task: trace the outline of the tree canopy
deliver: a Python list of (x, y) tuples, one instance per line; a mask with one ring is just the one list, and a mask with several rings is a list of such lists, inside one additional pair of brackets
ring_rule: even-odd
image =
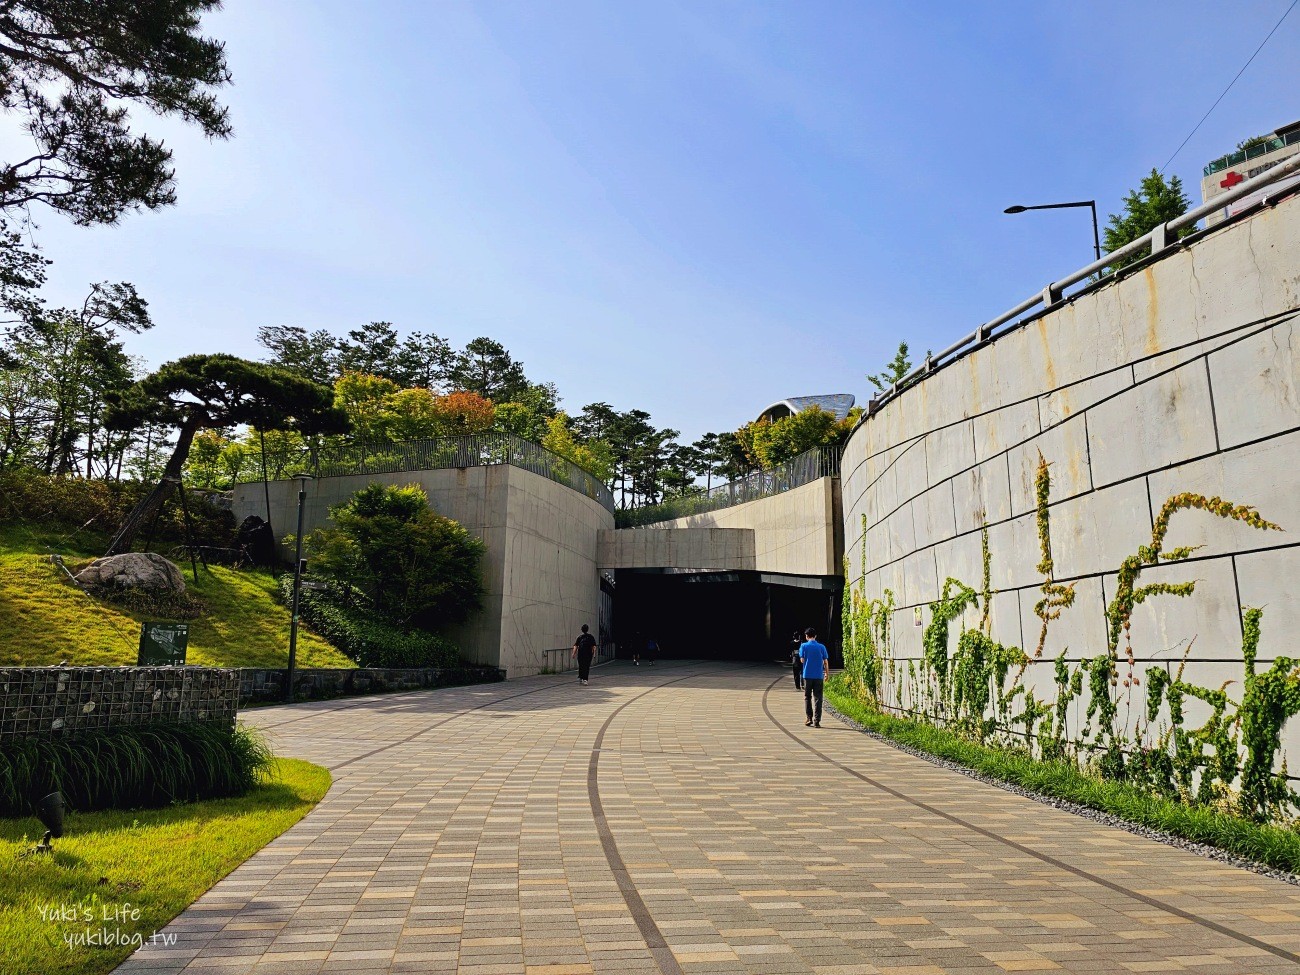
[(851, 431), (861, 411), (855, 408), (842, 421), (831, 413), (814, 405), (774, 421), (764, 419), (745, 425), (736, 434), (739, 443), (756, 468), (770, 469), (813, 448), (842, 444)]
[(909, 357), (909, 349), (906, 342), (900, 342), (898, 349), (894, 357), (879, 374), (867, 374), (866, 379), (880, 392), (886, 392), (907, 376), (911, 371), (913, 365)]
[[(1119, 214), (1110, 214), (1103, 236), (1103, 246), (1108, 253), (1116, 250), (1150, 232), (1158, 226), (1186, 213), (1190, 205), (1178, 176), (1173, 176), (1167, 181), (1156, 169), (1142, 179), (1139, 189), (1130, 192), (1125, 198), (1123, 211)], [(1109, 267), (1114, 272), (1149, 255), (1149, 248), (1144, 248), (1135, 255), (1113, 261)], [(1181, 229), (1177, 236), (1182, 237), (1194, 232), (1193, 226)]]
[(417, 485), (397, 487), (374, 483), (360, 490), (348, 500), (330, 509), (334, 527), (319, 529), (305, 538), (315, 569), (346, 597), (359, 594), (364, 608), (391, 622), (433, 630), (462, 621), (481, 605), (483, 591), (480, 564), (486, 546), (461, 525), (430, 510), (426, 493)]
[(169, 363), (122, 392), (111, 395), (104, 425), (111, 430), (131, 430), (150, 423), (179, 428), (176, 444), (162, 474), (161, 483), (136, 506), (109, 546), (109, 554), (126, 551), (144, 522), (159, 509), (179, 479), (196, 433), (200, 430), (247, 424), (264, 429), (289, 429), (308, 434), (342, 433), (349, 427), (346, 415), (334, 405), (334, 391), (279, 367), (222, 354), (189, 355)]
[(31, 145), (0, 165), (0, 213), (21, 210), (36, 202), (48, 205), (82, 225), (114, 223), (127, 211), (168, 206), (176, 201), (171, 151), (160, 141), (131, 131), (130, 107), (141, 106), (160, 116), (173, 116), (198, 126), (209, 138), (226, 138), (232, 133), (227, 109), (218, 102), (214, 91), (231, 81), (222, 43), (199, 34), (201, 15), (219, 6), (219, 0), (8, 0), (0, 5), (0, 110), (20, 116)]

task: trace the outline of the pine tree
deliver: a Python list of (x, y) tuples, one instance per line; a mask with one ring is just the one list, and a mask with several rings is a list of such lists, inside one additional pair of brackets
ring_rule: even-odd
[[(1121, 214), (1110, 214), (1104, 233), (1104, 246), (1108, 254), (1144, 236), (1158, 226), (1186, 213), (1190, 205), (1179, 178), (1173, 175), (1168, 181), (1154, 168), (1142, 181), (1139, 189), (1132, 191), (1126, 196), (1124, 210)], [(1115, 271), (1149, 255), (1149, 248), (1142, 248), (1138, 253), (1110, 263), (1110, 272)], [(1182, 237), (1194, 232), (1194, 226), (1179, 230), (1177, 237)]]

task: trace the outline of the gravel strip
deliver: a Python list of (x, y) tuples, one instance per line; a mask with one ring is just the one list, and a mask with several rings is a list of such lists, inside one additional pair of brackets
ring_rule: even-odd
[(1229, 864), (1289, 884), (1300, 886), (1300, 875), (1274, 868), (1241, 857), (1212, 846), (1192, 841), (1164, 831), (1133, 823), (1115, 815), (1062, 799), (1038, 793), (984, 774), (965, 766), (899, 742), (866, 727), (836, 709), (827, 700), (825, 710), (846, 725), (889, 746), (933, 764), (1003, 790), (1060, 810), (1217, 861)]

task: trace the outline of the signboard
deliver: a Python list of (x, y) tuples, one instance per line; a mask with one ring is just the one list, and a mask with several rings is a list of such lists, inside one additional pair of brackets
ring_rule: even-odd
[(179, 666), (185, 664), (188, 638), (188, 623), (144, 622), (142, 626), (139, 647), (138, 666)]

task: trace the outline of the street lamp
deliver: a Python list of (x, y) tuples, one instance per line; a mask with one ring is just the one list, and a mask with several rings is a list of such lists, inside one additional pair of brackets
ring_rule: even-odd
[(292, 595), (289, 655), (286, 683), (285, 701), (292, 704), (294, 696), (294, 686), (297, 634), (299, 619), (300, 594), (304, 563), (302, 556), (303, 538), (304, 506), (306, 494), (306, 481), (315, 479), (312, 475), (305, 473), (290, 475), (299, 481), (299, 488), (297, 506), (297, 523), (294, 579)]
[(1095, 259), (1100, 260), (1101, 256), (1095, 200), (1059, 203), (1032, 206), (1014, 205), (1005, 209), (1004, 214), (1016, 214), (1031, 210), (1087, 207), (1091, 208), (1094, 243)]

